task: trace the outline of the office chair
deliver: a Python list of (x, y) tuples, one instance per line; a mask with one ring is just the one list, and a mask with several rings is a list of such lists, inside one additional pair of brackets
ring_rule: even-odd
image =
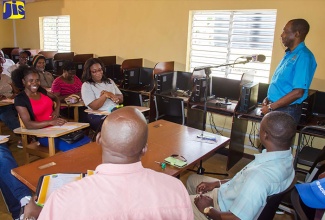
[(265, 207), (262, 209), (260, 214), (257, 219), (260, 220), (272, 220), (276, 212), (281, 201), (285, 194), (289, 193), (294, 187), (298, 178), (295, 177), (292, 182), (290, 186), (285, 190), (284, 191), (277, 194), (272, 195), (267, 197), (267, 199)]
[(142, 97), (141, 93), (140, 93), (133, 91), (128, 91), (122, 90), (123, 98), (123, 105), (126, 106), (131, 106), (129, 105), (136, 106), (142, 106), (143, 104)]
[(297, 218), (295, 219), (302, 220), (314, 220), (316, 210), (312, 208), (308, 207), (302, 202), (298, 192), (296, 188), (294, 188), (291, 192), (291, 199), (292, 205), (296, 213)]
[(325, 148), (322, 149), (314, 148), (310, 146), (301, 146), (303, 145), (302, 141), (304, 134), (308, 133), (315, 134), (319, 134), (317, 133), (324, 135), (325, 133), (325, 127), (323, 126), (305, 126), (305, 127), (301, 129), (299, 135), (297, 148), (294, 160), (294, 168), (296, 169), (298, 164), (304, 165), (310, 167), (313, 165), (317, 157), (317, 155), (320, 155), (324, 149)]
[(185, 125), (185, 116), (184, 105), (184, 101), (182, 98), (172, 97), (156, 94), (154, 94), (154, 100), (156, 111), (156, 116), (155, 120), (162, 119), (180, 124)]

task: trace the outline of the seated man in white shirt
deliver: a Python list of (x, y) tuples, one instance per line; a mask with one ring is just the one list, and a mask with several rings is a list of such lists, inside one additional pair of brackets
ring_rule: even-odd
[(28, 51), (23, 50), (19, 52), (19, 61), (15, 64), (9, 67), (7, 70), (9, 73), (10, 74), (21, 65), (28, 65), (29, 57), (30, 59), (31, 53)]
[[(13, 65), (15, 65), (15, 63), (10, 59), (5, 58), (5, 62), (3, 64), (3, 70), (2, 74), (6, 74), (7, 75), (10, 77), (11, 77), (11, 75), (9, 71), (8, 72), (8, 68), (12, 66)], [(5, 56), (2, 50), (0, 50), (0, 54), (1, 52), (2, 57), (6, 57)]]
[(210, 219), (245, 220), (250, 220), (255, 219), (266, 204), (266, 200), (268, 196), (279, 193), (287, 189), (291, 184), (294, 178), (293, 159), (290, 148), (296, 133), (296, 124), (293, 118), (284, 112), (276, 111), (269, 113), (263, 117), (260, 126), (260, 140), (265, 148), (261, 154), (256, 154), (255, 159), (246, 166), (230, 180), (220, 180), (210, 177), (194, 174), (189, 177), (187, 182), (187, 186), (192, 202), (195, 219), (206, 219), (208, 216)]

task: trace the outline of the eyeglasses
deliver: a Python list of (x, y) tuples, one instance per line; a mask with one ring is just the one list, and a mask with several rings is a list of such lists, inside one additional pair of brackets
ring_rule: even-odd
[(103, 71), (102, 68), (100, 68), (96, 70), (92, 70), (91, 72), (92, 74), (96, 74), (98, 71), (99, 73)]

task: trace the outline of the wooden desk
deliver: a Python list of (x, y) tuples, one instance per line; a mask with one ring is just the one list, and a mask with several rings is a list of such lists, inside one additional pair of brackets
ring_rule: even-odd
[[(27, 129), (19, 127), (19, 128), (14, 129), (14, 133), (24, 135), (33, 135), (39, 137), (48, 137), (49, 149), (49, 155), (51, 156), (55, 154), (55, 147), (54, 138), (73, 132), (84, 128), (89, 127), (89, 123), (85, 123), (67, 122), (66, 124), (60, 127), (56, 126), (53, 126), (41, 129)], [(27, 137), (26, 140), (27, 142)]]
[[(111, 112), (102, 110), (98, 110), (86, 109), (85, 112), (89, 113), (87, 114), (103, 115), (107, 115), (111, 114)], [(142, 113), (150, 110), (150, 108), (141, 106), (129, 106), (127, 107), (132, 107), (138, 109), (141, 113), (142, 111)]]
[(85, 105), (83, 101), (79, 101), (79, 102), (72, 104), (67, 104), (66, 102), (62, 102), (61, 105), (62, 106), (70, 108), (68, 107), (74, 107), (74, 122), (78, 122), (79, 120), (79, 115), (78, 108), (81, 107), (85, 106)]
[[(196, 129), (162, 120), (157, 121), (149, 124), (148, 149), (147, 153), (143, 156), (142, 161), (143, 166), (159, 172), (163, 172), (169, 175), (176, 176), (180, 175), (181, 172), (189, 168), (191, 168), (202, 159), (205, 159), (213, 155), (215, 151), (228, 145), (229, 141), (229, 138), (213, 134), (210, 134), (217, 138), (217, 143), (209, 143), (196, 138), (197, 135), (201, 134), (201, 131)], [(101, 153), (101, 147), (95, 143), (92, 143), (43, 159), (16, 168), (11, 171), (13, 175), (35, 192), (37, 186), (38, 180), (41, 175), (52, 173), (66, 173), (85, 172), (88, 170), (94, 170), (102, 162)], [(155, 161), (162, 162), (164, 159), (172, 154), (176, 154), (186, 157), (188, 165), (182, 168), (178, 168), (168, 165), (165, 170), (162, 170), (159, 164), (155, 163)], [(55, 164), (41, 170), (39, 166)]]

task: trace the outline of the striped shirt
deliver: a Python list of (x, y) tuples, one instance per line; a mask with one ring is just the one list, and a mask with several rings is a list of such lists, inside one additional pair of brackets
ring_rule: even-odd
[(62, 96), (74, 94), (80, 93), (82, 84), (81, 80), (76, 76), (74, 76), (74, 80), (73, 84), (65, 83), (67, 82), (63, 81), (61, 77), (56, 78), (53, 83), (51, 89), (52, 92), (55, 93), (59, 93), (60, 96)]

